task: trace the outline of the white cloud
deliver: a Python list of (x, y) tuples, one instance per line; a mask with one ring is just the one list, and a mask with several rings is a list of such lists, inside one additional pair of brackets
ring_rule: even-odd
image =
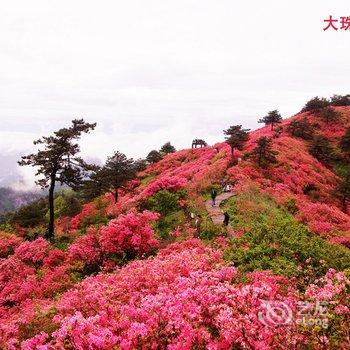
[(72, 118), (84, 116), (88, 121), (98, 121), (98, 130), (83, 138), (82, 147), (84, 155), (103, 159), (117, 149), (134, 157), (145, 156), (149, 150), (169, 140), (179, 148), (187, 147), (196, 136), (215, 142), (222, 139), (222, 130), (231, 124), (239, 123), (251, 128), (256, 127), (258, 118), (271, 109), (278, 108), (285, 117), (298, 111), (306, 100), (315, 95), (329, 96), (335, 93), (348, 93), (349, 61), (349, 32), (323, 32), (323, 19), (330, 15), (339, 16), (348, 15), (348, 0), (311, 0), (307, 2), (299, 0), (240, 1), (222, 0), (151, 0), (77, 1), (13, 0), (2, 7), (0, 15), (0, 153), (26, 152), (32, 148), (31, 141), (69, 123)]

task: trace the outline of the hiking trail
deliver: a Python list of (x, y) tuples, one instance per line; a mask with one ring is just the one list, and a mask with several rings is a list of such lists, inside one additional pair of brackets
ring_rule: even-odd
[(220, 207), (221, 204), (228, 199), (233, 196), (234, 196), (234, 192), (226, 192), (222, 193), (216, 197), (216, 204), (213, 208), (212, 204), (212, 200), (210, 199), (205, 202), (205, 207), (209, 214), (209, 216), (212, 220), (215, 225), (221, 225), (223, 224), (224, 216), (221, 208)]

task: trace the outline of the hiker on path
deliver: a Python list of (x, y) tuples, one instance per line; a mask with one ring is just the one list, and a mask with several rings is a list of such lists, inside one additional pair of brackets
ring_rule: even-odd
[(228, 226), (230, 218), (229, 213), (228, 215), (227, 211), (224, 212), (224, 217), (223, 224), (226, 226)]
[(231, 192), (232, 186), (230, 184), (226, 184), (225, 189), (224, 193), (225, 192)]
[(227, 184), (225, 180), (224, 179), (221, 183), (222, 192), (225, 192), (225, 187), (226, 189)]
[(213, 188), (212, 187), (211, 192), (212, 206), (215, 206), (215, 202), (217, 194), (217, 191)]

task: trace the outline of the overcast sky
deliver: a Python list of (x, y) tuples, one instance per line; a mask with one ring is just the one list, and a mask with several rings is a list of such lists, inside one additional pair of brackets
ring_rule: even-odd
[(349, 0), (253, 0), (178, 0), (48, 1), (48, 0), (1, 1), (0, 22), (0, 185), (16, 182), (23, 176), (27, 183), (33, 182), (30, 172), (15, 165), (19, 155), (32, 151), (32, 140), (68, 124), (73, 118), (82, 117), (89, 121), (98, 123), (97, 129), (81, 141), (83, 156), (103, 160), (115, 150), (119, 150), (133, 157), (144, 157), (152, 148), (158, 148), (169, 139), (177, 148), (188, 148), (193, 138), (203, 138), (212, 143), (223, 139), (222, 130), (232, 124), (242, 124), (246, 127), (257, 128), (257, 119), (272, 109), (279, 109), (283, 116), (287, 117), (297, 112), (308, 99), (316, 95), (326, 96), (350, 93), (350, 31), (323, 31), (323, 20), (331, 15), (335, 17), (350, 16)]

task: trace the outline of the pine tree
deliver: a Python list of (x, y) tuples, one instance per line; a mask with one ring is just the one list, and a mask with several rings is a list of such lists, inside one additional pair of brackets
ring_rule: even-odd
[(347, 203), (350, 198), (350, 171), (348, 171), (336, 188), (336, 194), (340, 197), (342, 205), (342, 209), (346, 214), (347, 212)]
[(340, 148), (344, 154), (348, 157), (350, 157), (350, 128), (347, 128), (345, 132), (345, 133), (341, 139), (340, 144)]
[(105, 184), (104, 178), (105, 178), (104, 172), (104, 168), (100, 166), (92, 164), (88, 166), (88, 170), (89, 174), (86, 180), (84, 180), (82, 185), (80, 189), (81, 194), (84, 199), (88, 201), (100, 196), (107, 190)]
[(172, 146), (170, 142), (167, 142), (161, 147), (160, 152), (162, 154), (167, 154), (176, 152), (176, 150), (174, 146), (173, 145)]
[(262, 118), (257, 122), (261, 123), (265, 123), (265, 125), (271, 125), (271, 130), (273, 130), (275, 124), (281, 123), (283, 119), (282, 118), (278, 110), (274, 110), (269, 112), (268, 113), (265, 117)]
[(156, 163), (162, 159), (162, 155), (156, 150), (151, 150), (153, 151), (150, 151), (146, 158), (147, 162), (152, 164), (155, 163)]
[(304, 112), (317, 111), (328, 106), (329, 106), (330, 102), (325, 98), (319, 98), (318, 95), (307, 102), (302, 109), (301, 112)]
[(259, 167), (265, 167), (269, 164), (278, 162), (276, 158), (277, 152), (272, 149), (272, 141), (270, 138), (266, 137), (260, 137), (257, 141), (257, 145), (255, 149), (252, 151), (252, 156), (254, 160), (255, 158), (257, 162)]
[(306, 118), (299, 120), (293, 120), (288, 126), (288, 131), (292, 136), (301, 138), (307, 140), (311, 140), (313, 137), (313, 128)]
[(115, 204), (118, 200), (118, 190), (123, 187), (126, 183), (128, 181), (135, 177), (136, 171), (134, 164), (134, 160), (131, 158), (127, 158), (124, 153), (119, 152), (115, 152), (113, 156), (109, 157), (108, 158), (105, 165), (102, 170), (103, 174), (103, 183), (104, 189), (109, 191), (114, 194)]
[(347, 95), (333, 95), (331, 98), (330, 104), (333, 106), (350, 106), (350, 96), (349, 94)]
[(51, 239), (54, 237), (54, 194), (56, 182), (58, 182), (62, 185), (65, 184), (73, 188), (79, 187), (83, 179), (82, 171), (86, 166), (85, 162), (77, 156), (80, 151), (79, 145), (74, 141), (80, 138), (82, 133), (88, 133), (95, 128), (96, 123), (91, 124), (86, 122), (82, 119), (76, 119), (72, 121), (72, 126), (68, 128), (62, 128), (55, 132), (53, 136), (43, 137), (33, 142), (36, 145), (43, 145), (44, 149), (36, 151), (38, 153), (23, 156), (21, 161), (18, 162), (20, 166), (30, 165), (38, 168), (36, 175), (43, 177), (35, 182), (44, 189), (49, 187), (49, 194), (48, 198), (49, 204), (49, 223), (47, 232), (44, 238)]
[(334, 150), (328, 139), (323, 136), (319, 135), (314, 138), (310, 147), (310, 154), (320, 161), (326, 163), (334, 159)]
[(234, 150), (237, 149), (241, 150), (246, 142), (249, 138), (249, 130), (251, 129), (244, 129), (243, 130), (242, 125), (233, 125), (235, 126), (230, 126), (228, 129), (223, 131), (226, 136), (225, 139), (226, 139), (226, 143), (230, 146), (231, 150), (231, 155), (235, 154), (234, 153)]
[(317, 114), (318, 116), (326, 122), (326, 124), (329, 124), (331, 122), (336, 122), (339, 118), (341, 115), (340, 113), (336, 111), (331, 107), (328, 106), (320, 110)]
[(147, 167), (147, 161), (144, 159), (140, 158), (134, 161), (134, 168), (136, 172), (137, 173), (142, 171), (146, 169)]

